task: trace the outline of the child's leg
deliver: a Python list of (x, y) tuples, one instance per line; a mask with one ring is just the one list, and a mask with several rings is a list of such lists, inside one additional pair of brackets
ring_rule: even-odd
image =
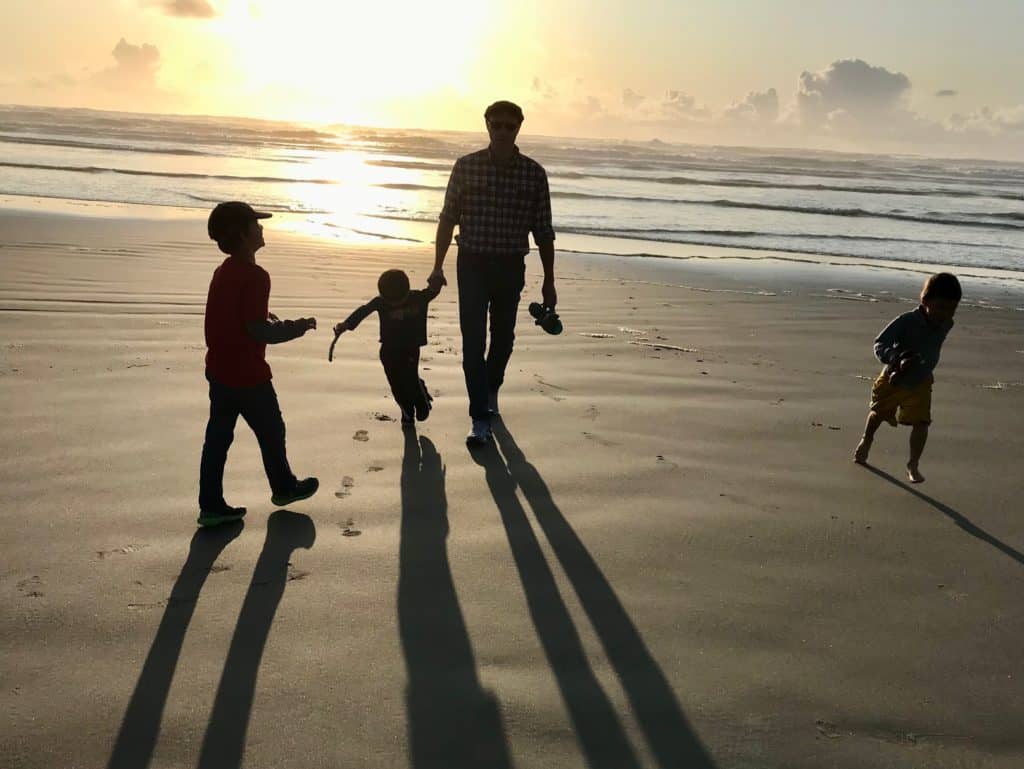
[(407, 416), (411, 418), (414, 412), (414, 403), (410, 397), (409, 391), (407, 370), (408, 366), (405, 351), (381, 347), (380, 357), (393, 397), (403, 413), (403, 417)]
[(874, 411), (870, 411), (867, 418), (863, 435), (856, 449), (854, 457), (854, 461), (861, 464), (866, 463), (875, 433), (884, 420), (879, 414)]
[(920, 483), (925, 480), (924, 476), (919, 472), (918, 464), (927, 440), (929, 427), (928, 423), (918, 423), (913, 425), (910, 437), (910, 457), (907, 466), (909, 480), (913, 483)]

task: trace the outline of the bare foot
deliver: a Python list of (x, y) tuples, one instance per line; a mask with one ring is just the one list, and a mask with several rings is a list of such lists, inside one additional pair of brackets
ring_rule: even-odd
[(907, 469), (908, 478), (911, 483), (921, 483), (925, 481), (925, 477), (920, 472), (917, 466), (908, 464)]
[(855, 451), (853, 461), (859, 464), (866, 464), (869, 452), (872, 444), (872, 440), (867, 438), (862, 437), (862, 438)]

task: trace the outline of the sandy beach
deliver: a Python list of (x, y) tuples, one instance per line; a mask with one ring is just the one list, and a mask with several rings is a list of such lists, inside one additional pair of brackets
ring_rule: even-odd
[(867, 469), (849, 461), (863, 425), (875, 363), (870, 342), (889, 319), (913, 307), (923, 273), (749, 258), (682, 261), (561, 254), (556, 268), (564, 335), (549, 337), (530, 322), (524, 303), (539, 298), (540, 268), (533, 254), (494, 447), (469, 453), (454, 280), (434, 304), (423, 368), (436, 408), (415, 435), (402, 433), (377, 356), (375, 322), (343, 337), (329, 365), (330, 326), (373, 295), (380, 270), (401, 265), (418, 285), (430, 272), (431, 246), (346, 246), (267, 228), (267, 247), (257, 259), (272, 275), (271, 310), (283, 318), (314, 315), (320, 330), (268, 350), (295, 472), (322, 480), (319, 494), (284, 511), (273, 508), (254, 437), (240, 421), (227, 467), (226, 498), (250, 510), (242, 526), (196, 533), (197, 475), (208, 404), (203, 368), (203, 309), (210, 276), (221, 257), (195, 216), (161, 220), (0, 212), (0, 395), (4, 404), (0, 565), (0, 765), (7, 767), (415, 767), (699, 767), (783, 769), (1024, 766), (1024, 609), (1024, 539), (1020, 468), (1024, 445), (1024, 298), (985, 279), (964, 279), (965, 296), (936, 374), (934, 421), (918, 487), (903, 482), (908, 431), (881, 428)]

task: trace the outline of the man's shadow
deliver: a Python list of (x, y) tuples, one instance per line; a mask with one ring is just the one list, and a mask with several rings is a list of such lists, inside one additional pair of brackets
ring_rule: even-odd
[(899, 487), (925, 502), (951, 519), (957, 526), (978, 539), (991, 545), (1019, 563), (1024, 565), (1024, 554), (1003, 542), (979, 527), (964, 515), (918, 490), (912, 486), (873, 466), (864, 464), (865, 469)]
[(424, 436), (418, 439), (414, 430), (406, 428), (401, 480), (402, 519), (399, 557), (398, 614), (400, 636), (408, 674), (407, 702), (411, 763), (414, 769), (487, 767), (497, 769), (511, 765), (499, 707), (494, 697), (481, 687), (469, 636), (457, 597), (446, 548), (448, 528), (444, 466), (431, 441)]
[(155, 747), (168, 694), (187, 630), (195, 610), (199, 595), (214, 564), (227, 545), (241, 533), (244, 523), (238, 522), (210, 529), (198, 528), (191, 541), (188, 556), (173, 586), (157, 631), (141, 671), (121, 725), (107, 769), (122, 769), (148, 766)]
[(313, 547), (316, 536), (315, 524), (309, 516), (278, 509), (267, 520), (267, 535), (240, 612), (214, 702), (198, 763), (199, 769), (238, 769), (242, 764), (246, 735), (261, 659), (268, 636), (287, 583), (289, 561), (294, 550)]
[[(522, 492), (579, 599), (626, 694), (640, 727), (659, 766), (695, 769), (714, 767), (714, 762), (689, 723), (668, 681), (612, 587), (596, 562), (557, 505), (539, 472), (524, 456), (503, 421), (499, 419), (494, 423), (494, 435), (504, 458), (507, 480), (502, 480), (504, 486), (492, 485), (492, 491), (505, 497), (498, 505), (513, 511), (519, 504), (513, 501), (516, 487)], [(535, 540), (524, 514), (516, 525), (524, 528), (516, 536), (521, 541)], [(542, 572), (549, 573), (547, 565), (543, 563)]]
[(641, 765), (615, 709), (593, 671), (576, 628), (534, 530), (516, 493), (516, 481), (494, 442), (472, 450), (471, 457), (485, 470), (485, 478), (503, 521), (512, 553), (523, 587), (527, 605), (542, 647), (553, 673), (588, 765), (602, 769), (632, 769)]

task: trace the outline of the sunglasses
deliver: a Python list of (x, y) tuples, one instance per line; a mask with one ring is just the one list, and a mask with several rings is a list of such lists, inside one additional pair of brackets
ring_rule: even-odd
[(516, 132), (519, 128), (519, 123), (508, 121), (488, 121), (489, 127), (493, 130), (503, 130), (509, 132)]

